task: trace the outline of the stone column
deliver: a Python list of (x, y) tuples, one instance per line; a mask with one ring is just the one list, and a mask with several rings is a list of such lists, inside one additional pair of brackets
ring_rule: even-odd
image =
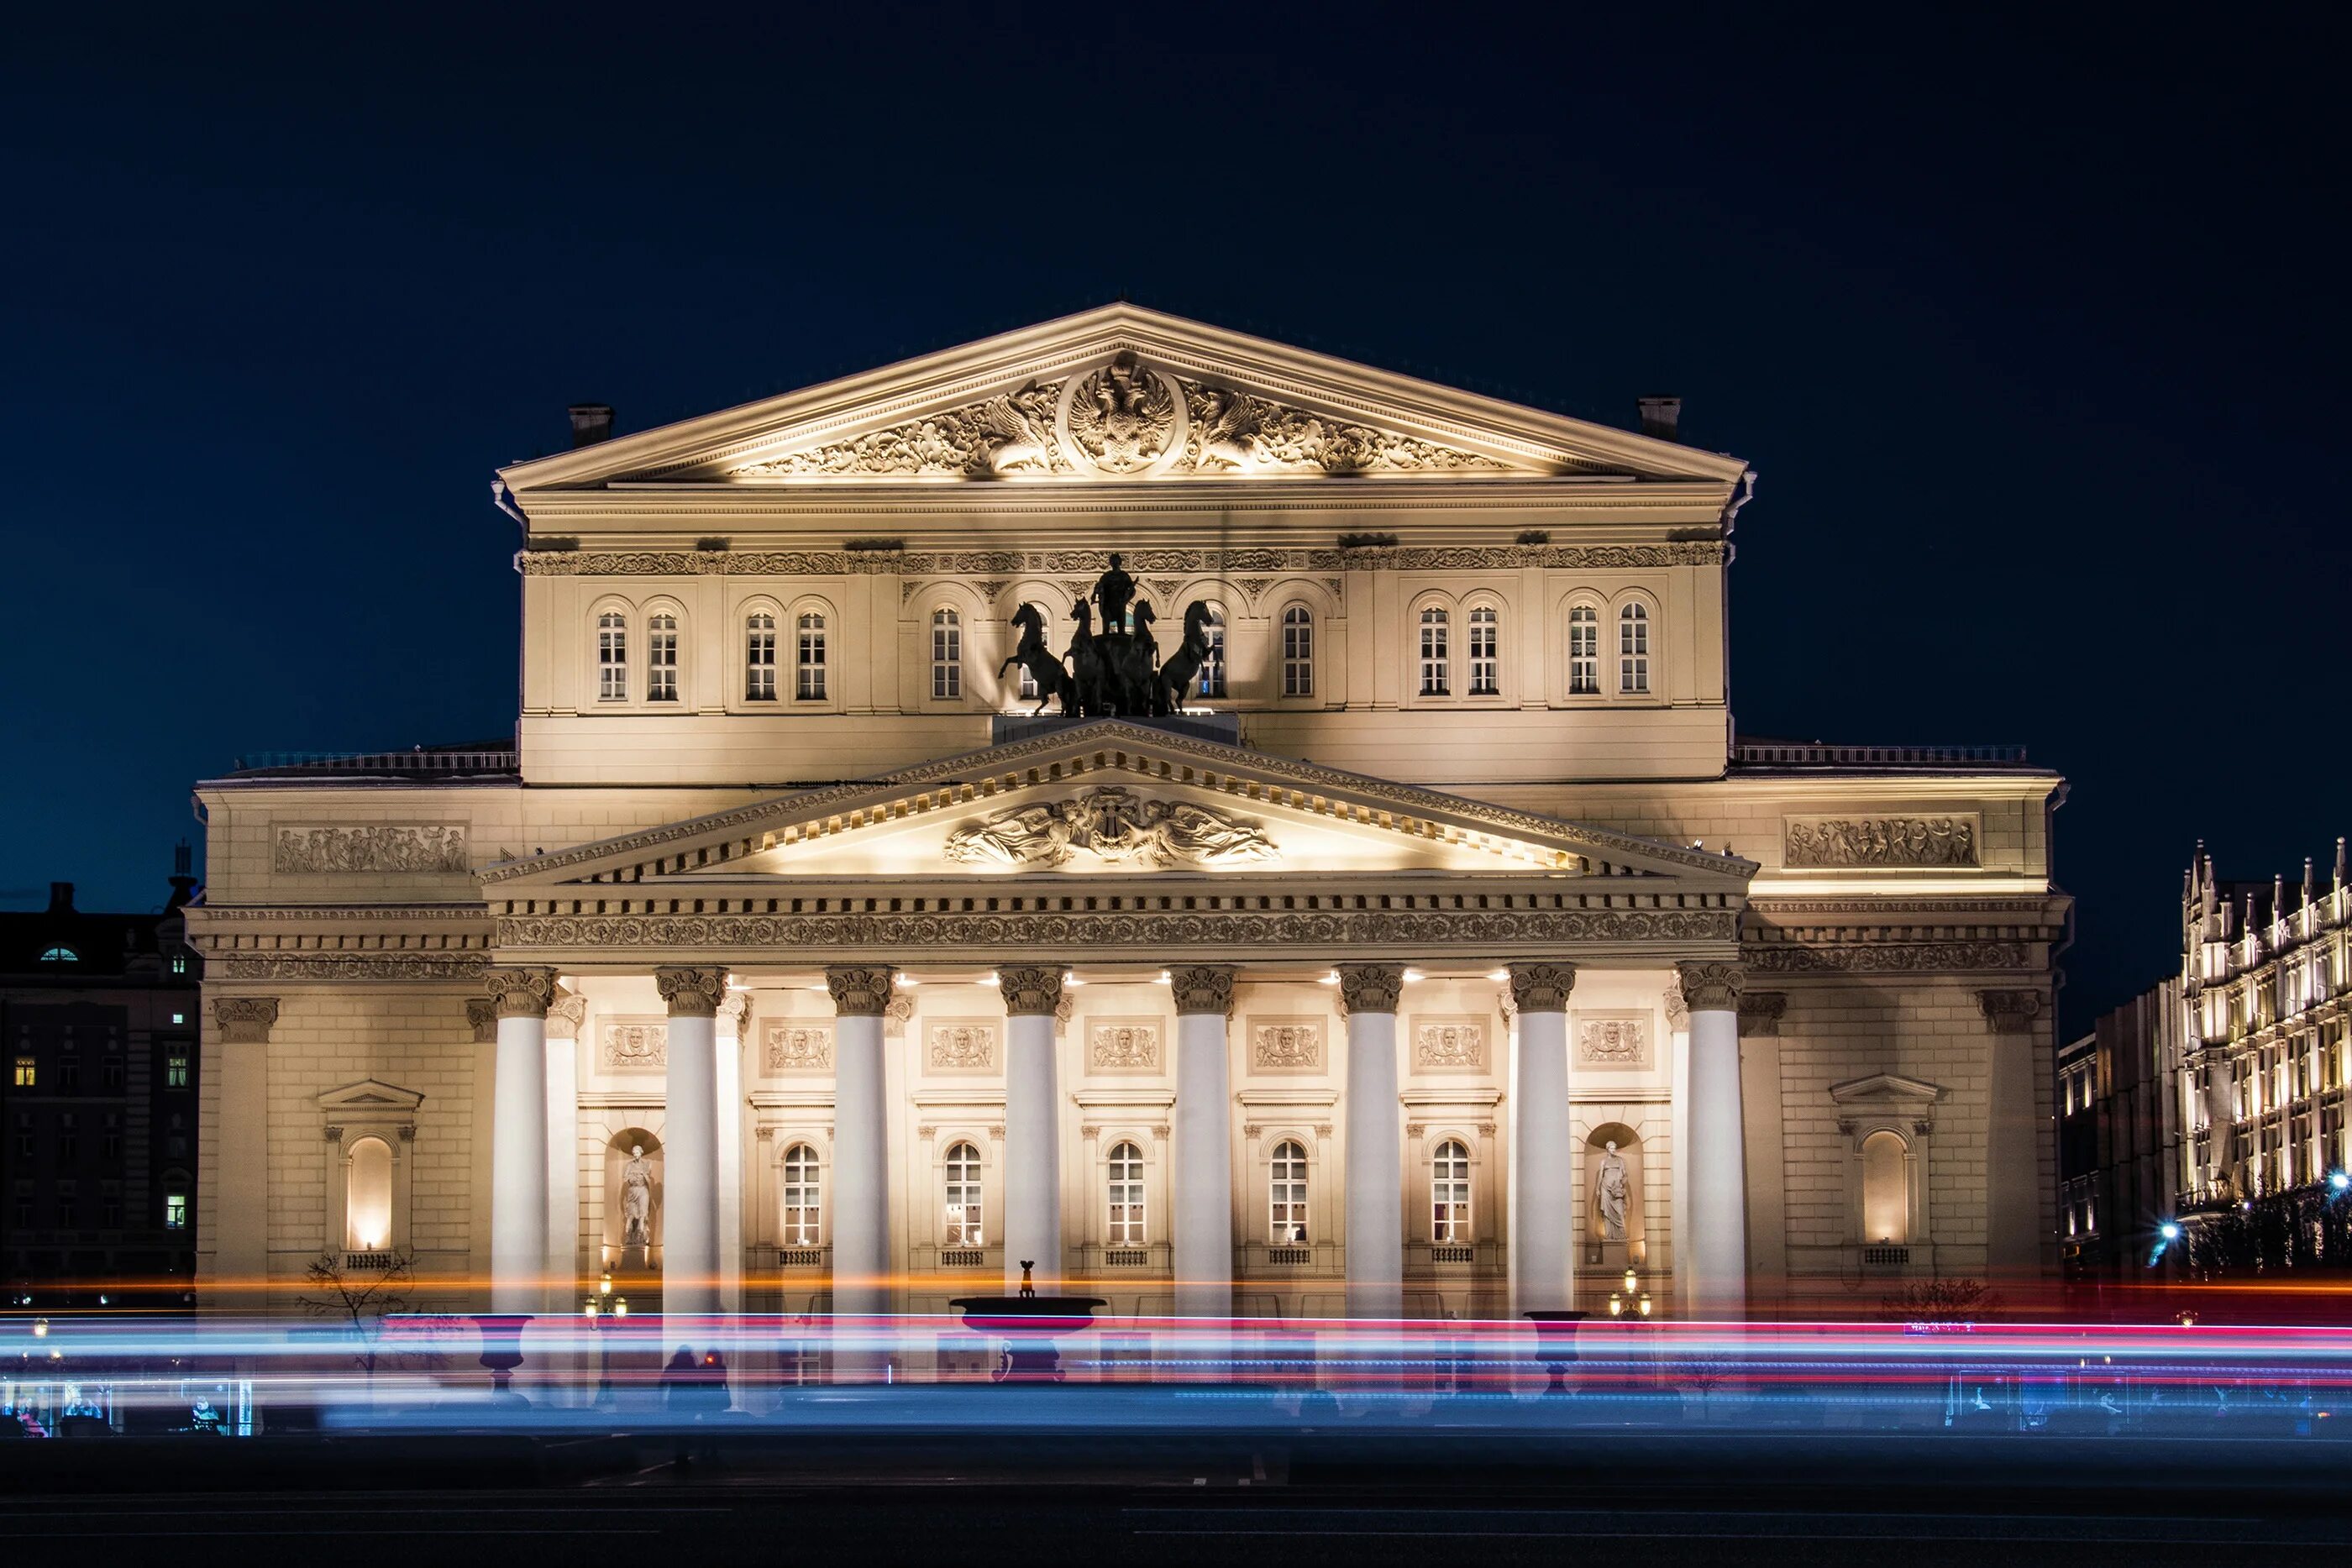
[(572, 1292), (579, 1279), (580, 1161), (578, 1145), (578, 1037), (585, 1019), (586, 998), (574, 995), (557, 998), (549, 1008), (546, 1024), (549, 1197), (546, 1270), (549, 1282), (549, 1311), (568, 1313), (580, 1306)]
[[(2039, 990), (1988, 990), (1978, 993), (1980, 1008), (1990, 1028), (1985, 1145), (1987, 1205), (1986, 1220), (1986, 1281), (2013, 1297), (2030, 1296), (2042, 1283), (2043, 1242), (2053, 1228), (2044, 1214), (2045, 1203), (2054, 1200), (2042, 1183), (2040, 1139), (2048, 1119), (2036, 1090), (2051, 1077), (2052, 1030), (2046, 997)], [(2111, 1223), (2125, 1223), (2128, 1216), (2117, 1211)]]
[[(269, 1107), (268, 1042), (280, 1009), (276, 997), (215, 996), (211, 1008), (217, 1031), (216, 1082), (218, 1093), (219, 1134), (202, 1153), (215, 1164), (213, 1203), (198, 1208), (198, 1226), (212, 1255), (199, 1300), (206, 1312), (261, 1312), (267, 1305), (268, 1199), (268, 1148)], [(331, 1239), (340, 1248), (343, 1237)]]
[(1680, 988), (1690, 1016), (1688, 1174), (1692, 1211), (1686, 1228), (1691, 1303), (1704, 1318), (1730, 1320), (1745, 1315), (1747, 1260), (1747, 1180), (1738, 1012), (1741, 972), (1737, 963), (1684, 962), (1678, 965)]
[(1564, 963), (1523, 963), (1509, 966), (1509, 986), (1518, 1021), (1518, 1063), (1513, 1109), (1512, 1140), (1517, 1212), (1515, 1311), (1565, 1310), (1574, 1306), (1575, 1234), (1574, 1215), (1575, 1155), (1570, 1104), (1570, 1074), (1566, 1008), (1575, 979), (1574, 966)]
[(887, 966), (829, 967), (825, 977), (836, 1011), (831, 1222), (833, 1304), (835, 1316), (881, 1315), (892, 1306), (885, 1076), (884, 1026), (886, 1010), (893, 999), (894, 974)]
[(712, 967), (662, 967), (654, 971), (656, 984), (668, 1009), (663, 1149), (662, 1290), (668, 1350), (699, 1343), (708, 1328), (678, 1322), (681, 1318), (711, 1316), (719, 1305), (718, 1113), (716, 1011), (724, 993), (723, 971)]
[(739, 991), (727, 995), (717, 1014), (716, 1072), (719, 1246), (719, 1287), (721, 1310), (730, 1313), (741, 1312), (743, 1242), (743, 1129), (742, 1058), (751, 1024), (751, 996)]
[(1178, 1316), (1224, 1319), (1232, 1314), (1233, 1223), (1230, 1071), (1226, 1031), (1235, 972), (1232, 966), (1204, 965), (1173, 968), (1171, 978), (1177, 1013), (1176, 1062), (1177, 1095), (1173, 1122), (1171, 1231), (1175, 1311)]
[(548, 1239), (548, 1145), (545, 1019), (554, 993), (554, 972), (545, 967), (490, 969), (487, 978), (497, 1013), (493, 1099), (490, 1306), (493, 1312), (535, 1314), (543, 1310)]
[(1346, 1086), (1346, 1264), (1349, 1315), (1360, 1318), (1393, 1319), (1402, 1316), (1403, 1239), (1402, 1147), (1399, 1117), (1396, 1010), (1403, 980), (1401, 964), (1347, 964), (1339, 967), (1342, 996), (1349, 1011)]
[(1020, 1285), (1022, 1260), (1034, 1260), (1034, 1282), (1039, 1294), (1059, 1291), (1062, 1262), (1061, 1193), (1059, 1180), (1058, 1095), (1054, 1014), (1061, 1000), (1063, 970), (1057, 966), (1021, 966), (1000, 969), (999, 982), (1008, 1015), (1004, 1127), (1004, 1270), (1009, 1291)]

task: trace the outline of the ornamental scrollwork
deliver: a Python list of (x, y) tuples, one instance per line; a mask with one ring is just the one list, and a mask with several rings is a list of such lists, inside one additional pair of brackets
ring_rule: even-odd
[(1212, 1014), (1223, 1018), (1232, 1010), (1234, 971), (1230, 965), (1192, 965), (1171, 969), (1170, 978), (1175, 1008), (1180, 1016)]
[(277, 980), (280, 979), (468, 981), (480, 979), (488, 967), (485, 957), (424, 954), (394, 956), (355, 954), (349, 956), (317, 955), (220, 958), (208, 960), (208, 975), (222, 980)]
[(1402, 994), (1403, 970), (1402, 965), (1380, 963), (1360, 963), (1338, 966), (1339, 982), (1342, 998), (1350, 1015), (1360, 1012), (1394, 1013)]
[(224, 1043), (267, 1044), (279, 1011), (278, 998), (271, 997), (218, 997), (214, 1001), (215, 1015)]
[(544, 1018), (554, 998), (556, 976), (551, 968), (530, 967), (490, 968), (485, 979), (499, 1018)]
[(1708, 1010), (1737, 1011), (1742, 977), (1741, 967), (1735, 963), (1684, 961), (1677, 965), (1679, 987), (1687, 1007), (1694, 1012)]
[(1038, 382), (976, 404), (901, 423), (852, 439), (756, 462), (732, 470), (732, 477), (828, 476), (841, 477), (996, 477), (1021, 472), (1072, 474), (1076, 468), (1054, 434), (1059, 382)]
[(950, 832), (943, 848), (945, 858), (954, 863), (1011, 869), (1055, 869), (1082, 852), (1107, 865), (1217, 866), (1259, 863), (1280, 858), (1278, 851), (1261, 827), (1218, 810), (1185, 802), (1148, 800), (1119, 787), (1100, 787), (1066, 802), (1034, 802), (1003, 810)]
[(1860, 943), (1842, 946), (1803, 946), (1793, 944), (1758, 944), (1742, 947), (1742, 962), (1749, 970), (1781, 973), (1932, 972), (2027, 968), (2032, 959), (2026, 944), (1996, 942)]
[(1565, 1010), (1577, 977), (1574, 965), (1564, 963), (1514, 964), (1508, 967), (1508, 986), (1514, 1008), (1520, 1012)]
[(825, 970), (826, 984), (838, 1017), (884, 1017), (894, 998), (895, 978), (892, 969), (884, 966), (832, 966)]
[(655, 976), (656, 987), (673, 1018), (688, 1017), (714, 1018), (725, 989), (724, 971), (714, 967), (679, 966), (656, 967)]

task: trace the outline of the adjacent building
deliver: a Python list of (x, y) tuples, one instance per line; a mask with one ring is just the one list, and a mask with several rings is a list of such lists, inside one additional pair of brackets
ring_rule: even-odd
[(1477, 1315), (1603, 1302), (1629, 1269), (1667, 1312), (1868, 1312), (1908, 1281), (1969, 1277), (2030, 1292), (2054, 1264), (2052, 963), (2071, 904), (2050, 879), (2050, 822), (2063, 786), (2013, 748), (1832, 745), (1734, 738), (1726, 632), (1733, 528), (1755, 486), (1747, 464), (1682, 442), (1674, 399), (1644, 399), (1639, 433), (1569, 420), (1121, 304), (673, 426), (615, 436), (608, 408), (573, 409), (574, 450), (500, 471), (496, 497), (520, 532), (523, 689), (515, 743), (247, 768), (199, 785), (212, 876), (190, 933), (205, 957), (199, 1270), (216, 1302), (284, 1307), (312, 1260), (357, 1270), (412, 1261), (425, 1301), (570, 1310), (605, 1271), (672, 1309), (925, 1309), (1020, 1279), (1086, 1283), (1120, 1312)]
[(0, 1277), (9, 1308), (184, 1309), (193, 1303), (199, 1161), (201, 963), (184, 942), (184, 908), (194, 888), (186, 846), (181, 846), (164, 907), (133, 914), (79, 910), (71, 883), (54, 883), (46, 909), (0, 913), (0, 1040), (5, 1040), (8, 1071), (0, 1087)]

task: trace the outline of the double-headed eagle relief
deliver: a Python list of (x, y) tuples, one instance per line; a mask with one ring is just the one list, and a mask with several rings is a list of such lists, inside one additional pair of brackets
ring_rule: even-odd
[(730, 476), (752, 478), (826, 476), (852, 478), (1090, 479), (1192, 476), (1253, 476), (1507, 473), (1512, 466), (1486, 455), (1283, 403), (1248, 392), (1180, 376), (1123, 350), (1107, 362), (854, 437), (742, 465)]
[(1003, 811), (951, 832), (943, 850), (946, 859), (958, 863), (1025, 870), (1055, 869), (1083, 852), (1106, 864), (1160, 867), (1205, 867), (1260, 863), (1279, 859), (1277, 849), (1260, 826), (1213, 809), (1187, 802), (1147, 800), (1118, 787), (1101, 787), (1066, 801), (1032, 803)]

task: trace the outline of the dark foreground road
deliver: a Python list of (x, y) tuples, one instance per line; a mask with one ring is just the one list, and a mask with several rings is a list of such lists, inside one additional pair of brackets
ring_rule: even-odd
[(1422, 1445), (1307, 1440), (1286, 1445), (1002, 1443), (969, 1452), (940, 1437), (858, 1447), (730, 1441), (680, 1457), (668, 1439), (65, 1440), (0, 1447), (0, 1562), (511, 1563), (705, 1568), (720, 1563), (1196, 1564), (1427, 1563), (1442, 1542), (1478, 1553), (1474, 1563), (1810, 1564), (2145, 1565), (2243, 1561), (2248, 1551), (2344, 1548), (2352, 1539), (2342, 1500), (2347, 1445), (2291, 1439), (2236, 1442), (1895, 1436), (1798, 1441), (1629, 1432), (1580, 1435), (1574, 1447), (1534, 1453), (1444, 1437)]

